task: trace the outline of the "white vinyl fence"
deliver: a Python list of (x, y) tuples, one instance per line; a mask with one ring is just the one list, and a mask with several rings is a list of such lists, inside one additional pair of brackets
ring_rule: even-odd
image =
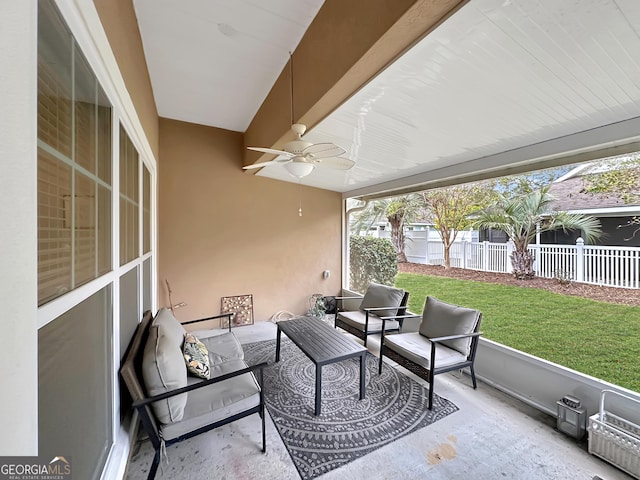
[[(534, 268), (538, 277), (557, 278), (598, 285), (640, 289), (640, 247), (594, 246), (585, 244), (581, 238), (573, 245), (533, 244), (528, 248), (535, 251), (535, 260)], [(453, 267), (500, 273), (511, 273), (510, 255), (513, 250), (513, 243), (496, 243), (475, 241), (471, 232), (461, 232), (461, 240), (457, 239), (450, 249), (450, 262)], [(442, 265), (444, 261), (443, 244), (435, 231), (407, 231), (405, 249), (408, 261), (415, 263)], [(390, 231), (381, 231), (377, 234), (383, 238), (390, 238)]]

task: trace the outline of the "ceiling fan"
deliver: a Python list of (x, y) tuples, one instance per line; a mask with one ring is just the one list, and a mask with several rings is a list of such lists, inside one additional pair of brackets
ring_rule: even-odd
[(289, 63), (290, 70), (291, 104), (291, 129), (297, 138), (285, 144), (281, 150), (258, 147), (246, 147), (250, 150), (277, 155), (280, 157), (270, 161), (256, 163), (242, 167), (246, 170), (264, 167), (270, 165), (281, 165), (293, 176), (299, 179), (310, 174), (316, 166), (340, 170), (348, 170), (355, 165), (355, 161), (339, 156), (347, 152), (341, 147), (332, 143), (321, 143), (315, 144), (303, 140), (302, 136), (306, 131), (306, 124), (294, 123), (293, 92), (293, 81), (292, 56), (291, 51)]
[(281, 157), (271, 161), (257, 163), (242, 167), (246, 169), (260, 168), (269, 165), (282, 165), (294, 177), (301, 178), (310, 174), (316, 166), (342, 170), (348, 170), (356, 164), (353, 160), (338, 156), (347, 152), (341, 147), (332, 143), (322, 143), (314, 144), (301, 139), (306, 130), (306, 126), (302, 124), (294, 124), (290, 127), (296, 135), (296, 139), (285, 144), (281, 150), (257, 147), (246, 147), (251, 150), (277, 155)]

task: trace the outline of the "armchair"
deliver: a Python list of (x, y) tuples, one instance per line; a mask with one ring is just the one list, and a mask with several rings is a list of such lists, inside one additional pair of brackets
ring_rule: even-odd
[(480, 331), (479, 330), (482, 315), (481, 311), (449, 304), (429, 296), (426, 300), (419, 331), (386, 336), (385, 322), (393, 319), (383, 318), (379, 365), (379, 375), (382, 371), (384, 355), (400, 364), (429, 383), (429, 411), (433, 404), (434, 377), (438, 374), (469, 367), (474, 390), (477, 386), (474, 370), (474, 364)]
[[(351, 311), (343, 311), (340, 307), (344, 299), (357, 299), (361, 297), (335, 297), (338, 304), (334, 320), (334, 326), (342, 329), (363, 340), (366, 347), (368, 335), (381, 333), (384, 328), (388, 332), (399, 332), (403, 322), (409, 295), (409, 293), (401, 289), (374, 283), (370, 283), (358, 309)], [(389, 321), (383, 324), (381, 318), (387, 316), (394, 316)]]

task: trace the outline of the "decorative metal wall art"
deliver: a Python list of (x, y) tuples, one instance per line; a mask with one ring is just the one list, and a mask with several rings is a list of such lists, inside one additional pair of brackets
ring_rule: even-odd
[[(253, 314), (253, 298), (252, 294), (243, 295), (222, 297), (221, 302), (221, 313), (231, 313), (235, 314), (230, 318), (232, 326), (250, 325), (254, 323)], [(228, 316), (222, 319), (222, 328), (228, 327)]]

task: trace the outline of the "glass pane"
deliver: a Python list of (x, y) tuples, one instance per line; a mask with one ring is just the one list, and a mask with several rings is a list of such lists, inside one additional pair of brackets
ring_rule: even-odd
[(138, 200), (139, 196), (138, 191), (138, 166), (139, 156), (125, 130), (120, 125), (120, 142), (119, 146), (120, 156), (119, 163), (120, 171), (120, 264), (122, 265), (136, 258), (139, 254), (139, 222), (138, 217), (139, 207)]
[(99, 185), (97, 201), (98, 207), (97, 216), (97, 231), (98, 241), (97, 260), (98, 276), (108, 272), (112, 269), (111, 264), (112, 252), (111, 237), (112, 211), (111, 200), (111, 190)]
[(73, 479), (99, 479), (113, 441), (112, 422), (113, 403), (112, 398), (112, 311), (111, 288), (108, 286), (40, 329), (38, 335), (38, 453), (48, 459), (58, 455), (72, 456)]
[(128, 239), (129, 245), (128, 249), (130, 253), (130, 257), (128, 260), (130, 261), (139, 256), (138, 246), (139, 244), (139, 231), (138, 224), (139, 226), (138, 211), (138, 205), (130, 203), (128, 207), (128, 224), (127, 228), (130, 233)]
[(139, 233), (138, 232), (138, 206), (124, 198), (121, 198), (120, 203), (120, 264), (122, 265), (131, 261), (138, 256)]
[(71, 280), (71, 231), (72, 223), (71, 184), (71, 167), (39, 148), (38, 153), (38, 301), (40, 305), (72, 289)]
[(127, 192), (127, 172), (126, 168), (127, 160), (127, 152), (128, 138), (126, 132), (120, 124), (119, 135), (119, 180), (120, 196), (126, 196)]
[[(127, 352), (127, 348), (134, 334), (140, 318), (138, 306), (139, 296), (138, 267), (135, 267), (120, 278), (120, 336), (119, 340), (120, 350), (120, 360), (121, 362)], [(131, 411), (131, 406), (132, 400), (124, 384), (121, 383), (120, 408), (121, 420)]]
[(146, 259), (143, 263), (143, 298), (142, 311), (151, 310), (151, 292), (152, 288), (151, 281), (151, 275), (152, 257)]
[(97, 126), (97, 145), (98, 167), (98, 177), (110, 186), (112, 183), (112, 114), (111, 105), (104, 92), (100, 87), (98, 87)]
[(120, 280), (120, 361), (124, 357), (126, 350), (135, 331), (137, 325), (140, 319), (138, 308), (139, 289), (138, 282), (138, 270), (137, 266), (122, 276)]
[(74, 198), (75, 204), (75, 283), (74, 288), (84, 283), (97, 277), (96, 270), (96, 209), (95, 180), (77, 172), (76, 177), (76, 194)]
[(119, 221), (120, 225), (120, 265), (127, 263), (127, 259), (129, 258), (129, 254), (127, 250), (128, 245), (127, 242), (127, 215), (128, 209), (126, 208), (127, 204), (126, 200), (121, 196), (120, 201), (120, 217)]
[(97, 118), (96, 103), (96, 80), (89, 66), (83, 56), (76, 49), (75, 60), (75, 69), (74, 73), (75, 89), (74, 95), (75, 99), (75, 117), (74, 121), (75, 129), (75, 146), (74, 159), (77, 164), (85, 168), (92, 173), (96, 173), (96, 137), (97, 133), (96, 128)]
[(136, 203), (138, 202), (138, 153), (126, 132), (121, 125), (120, 130), (120, 193)]
[(71, 99), (72, 89), (72, 37), (54, 6), (49, 2), (39, 2), (38, 29), (38, 138), (70, 159), (72, 152), (72, 103)]
[(151, 179), (150, 174), (146, 166), (143, 166), (143, 253), (151, 252)]

